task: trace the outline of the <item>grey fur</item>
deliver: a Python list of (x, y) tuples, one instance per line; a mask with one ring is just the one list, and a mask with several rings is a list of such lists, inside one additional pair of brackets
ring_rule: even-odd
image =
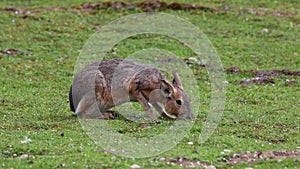
[[(79, 116), (83, 117), (104, 118), (112, 118), (117, 115), (117, 113), (108, 109), (126, 102), (138, 102), (143, 106), (149, 118), (156, 119), (150, 107), (152, 105), (162, 116), (171, 118), (182, 119), (193, 119), (193, 115), (191, 111), (190, 101), (188, 95), (184, 92), (179, 75), (175, 72), (173, 72), (174, 79), (172, 84), (168, 81), (163, 73), (158, 69), (150, 65), (141, 64), (128, 60), (117, 58), (112, 59), (108, 59), (95, 62), (85, 67), (82, 71), (75, 75), (73, 82), (70, 89), (69, 96), (71, 110), (75, 112)], [(101, 113), (98, 113), (98, 107)]]

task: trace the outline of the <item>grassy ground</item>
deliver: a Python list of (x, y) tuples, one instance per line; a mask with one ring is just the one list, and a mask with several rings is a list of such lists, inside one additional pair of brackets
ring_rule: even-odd
[[(300, 166), (300, 161), (296, 159), (266, 160), (251, 164), (241, 163), (234, 165), (223, 164), (221, 159), (230, 157), (235, 153), (276, 150), (300, 150), (300, 81), (299, 76), (289, 76), (285, 75), (275, 78), (275, 84), (250, 84), (245, 86), (237, 84), (241, 80), (252, 77), (251, 70), (264, 70), (281, 69), (300, 70), (300, 5), (298, 1), (258, 1), (257, 3), (240, 1), (231, 2), (223, 1), (206, 1), (202, 3), (194, 0), (185, 1), (195, 3), (218, 9), (213, 12), (191, 11), (179, 11), (165, 10), (164, 12), (181, 17), (199, 27), (208, 37), (217, 50), (224, 67), (236, 66), (243, 70), (239, 73), (227, 73), (227, 101), (222, 120), (217, 129), (207, 142), (200, 145), (196, 144), (208, 111), (210, 87), (206, 85), (209, 81), (205, 69), (194, 68), (194, 73), (198, 78), (202, 106), (194, 126), (182, 141), (174, 148), (158, 156), (142, 159), (126, 158), (107, 153), (99, 152), (102, 148), (95, 145), (82, 128), (78, 120), (69, 109), (68, 92), (73, 76), (74, 65), (81, 49), (89, 37), (96, 32), (95, 28), (127, 14), (142, 12), (138, 10), (120, 10), (106, 9), (96, 10), (90, 13), (76, 13), (69, 11), (43, 11), (26, 15), (0, 11), (0, 70), (0, 165), (4, 168), (65, 168), (127, 168), (136, 163), (143, 168), (182, 168), (159, 160), (162, 157), (174, 158), (183, 157), (193, 160), (205, 162), (221, 168), (244, 168), (248, 167), (257, 168), (296, 168)], [(121, 57), (143, 48), (154, 47), (160, 47), (173, 52), (183, 58), (189, 58), (189, 51), (175, 43), (167, 43), (173, 40), (157, 37), (138, 37), (123, 41), (118, 48), (118, 53)], [(57, 1), (0, 1), (0, 8), (16, 7), (20, 9), (36, 9), (42, 7), (77, 6), (83, 2), (79, 0), (73, 1), (69, 0), (61, 3)], [(122, 133), (135, 133), (138, 127), (121, 118), (114, 121)], [(7, 55), (4, 51), (9, 48), (20, 50), (21, 54)], [(287, 80), (295, 80), (296, 84), (290, 86), (285, 84)], [(31, 139), (31, 143), (21, 143), (25, 136)], [(29, 154), (29, 158), (17, 159), (23, 154)], [(229, 148), (230, 152), (220, 153), (225, 149)], [(187, 145), (191, 141), (194, 145)], [(149, 135), (154, 134), (148, 131)]]

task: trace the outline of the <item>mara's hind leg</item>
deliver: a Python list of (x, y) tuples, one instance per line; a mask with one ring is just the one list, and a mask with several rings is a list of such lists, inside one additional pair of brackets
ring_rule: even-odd
[(100, 118), (103, 119), (114, 119), (120, 116), (120, 115), (118, 111), (107, 110), (103, 112), (101, 112)]
[(76, 109), (76, 115), (81, 118), (92, 119), (113, 119), (120, 116), (118, 111), (106, 110), (100, 110), (98, 106), (99, 106), (94, 100), (94, 98), (90, 97), (88, 96), (90, 95), (85, 95), (80, 101)]
[(89, 118), (93, 119), (102, 117), (99, 115), (101, 115), (99, 111), (97, 103), (94, 101), (95, 99), (89, 95), (85, 95), (80, 101), (76, 109), (75, 114), (80, 118)]
[(100, 113), (98, 105), (94, 96), (92, 96), (94, 95), (89, 93), (87, 94), (81, 98), (80, 102), (79, 102), (75, 112), (76, 115), (80, 118), (94, 119), (101, 118), (101, 113)]

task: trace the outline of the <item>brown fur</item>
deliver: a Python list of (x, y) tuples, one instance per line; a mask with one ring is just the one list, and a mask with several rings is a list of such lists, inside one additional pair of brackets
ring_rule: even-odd
[(83, 70), (75, 76), (70, 90), (69, 97), (71, 109), (73, 111), (78, 115), (83, 117), (87, 117), (91, 116), (90, 112), (97, 112), (95, 106), (96, 104), (101, 113), (96, 115), (92, 113), (92, 118), (93, 117), (106, 118), (102, 115), (109, 113), (116, 114), (108, 109), (126, 102), (139, 102), (143, 107), (150, 118), (155, 119), (155, 117), (150, 107), (151, 104), (162, 116), (171, 118), (173, 116), (178, 119), (192, 119), (193, 117), (188, 96), (184, 91), (182, 85), (179, 75), (175, 72), (173, 73), (174, 77), (173, 83), (170, 83), (162, 72), (158, 69), (150, 65), (139, 64), (132, 61), (118, 58), (96, 61), (89, 65)]

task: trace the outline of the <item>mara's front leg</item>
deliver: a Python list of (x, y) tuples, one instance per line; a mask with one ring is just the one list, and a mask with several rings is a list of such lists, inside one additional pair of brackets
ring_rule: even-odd
[(150, 105), (148, 101), (140, 91), (136, 91), (133, 93), (132, 94), (136, 99), (142, 106), (146, 112), (147, 116), (153, 120), (156, 120), (157, 119), (153, 113), (151, 109)]
[(158, 104), (160, 103), (155, 102), (153, 103), (151, 103), (156, 110), (160, 115), (165, 117), (165, 110)]
[(154, 102), (156, 103), (151, 103), (153, 106), (159, 113), (162, 117), (170, 119), (176, 119), (176, 117), (167, 113), (158, 102)]

